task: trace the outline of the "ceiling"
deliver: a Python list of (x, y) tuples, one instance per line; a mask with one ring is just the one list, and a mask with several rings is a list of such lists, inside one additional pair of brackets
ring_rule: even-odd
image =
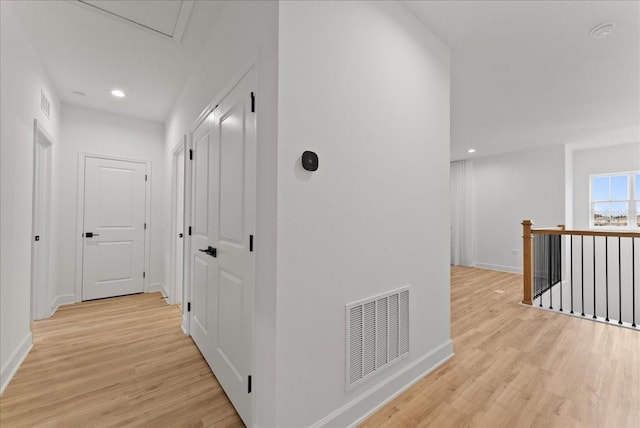
[[(208, 37), (210, 29), (219, 15), (224, 2), (195, 1), (97, 1), (89, 0), (85, 2), (51, 0), (47, 1), (19, 1), (14, 3), (31, 42), (55, 86), (62, 101), (117, 113), (159, 121), (166, 119), (196, 59)], [(117, 99), (109, 93), (115, 87), (127, 93), (125, 98)], [(74, 94), (75, 91), (83, 92), (85, 96)]]
[[(598, 145), (640, 141), (640, 1), (404, 1), (405, 5), (444, 42), (451, 48), (451, 155), (453, 160), (521, 150), (552, 144)], [(604, 22), (615, 22), (616, 30), (606, 38), (596, 40), (588, 33), (592, 28)], [(472, 156), (466, 152), (470, 147), (478, 150)]]
[[(451, 156), (453, 160), (521, 150), (552, 144), (599, 145), (640, 141), (640, 1), (406, 1), (404, 5), (451, 48)], [(224, 3), (216, 1), (105, 1), (101, 0), (67, 1), (16, 1), (16, 7), (29, 36), (63, 101), (118, 113), (160, 121), (165, 121)], [(590, 29), (604, 22), (614, 22), (617, 26), (611, 36), (596, 40), (588, 34)], [(116, 100), (109, 92), (115, 88), (123, 89), (128, 96)], [(472, 155), (466, 152), (470, 147), (478, 151)], [(86, 96), (75, 95), (74, 91), (84, 92)]]

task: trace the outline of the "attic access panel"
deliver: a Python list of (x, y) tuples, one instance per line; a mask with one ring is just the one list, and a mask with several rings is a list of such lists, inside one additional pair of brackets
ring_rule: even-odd
[(194, 4), (194, 0), (167, 1), (134, 0), (128, 1), (86, 0), (78, 0), (78, 4), (83, 5), (94, 11), (134, 26), (142, 30), (151, 32), (164, 38), (171, 39), (177, 43), (181, 42), (185, 30)]

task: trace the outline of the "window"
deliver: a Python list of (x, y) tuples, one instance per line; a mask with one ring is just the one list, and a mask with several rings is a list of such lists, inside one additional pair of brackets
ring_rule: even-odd
[(590, 224), (592, 228), (607, 228), (640, 229), (640, 171), (633, 172), (591, 176), (590, 189)]

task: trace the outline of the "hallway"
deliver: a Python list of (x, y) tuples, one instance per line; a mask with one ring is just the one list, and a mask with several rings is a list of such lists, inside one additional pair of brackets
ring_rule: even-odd
[(0, 423), (1, 427), (32, 426), (69, 427), (92, 426), (102, 427), (117, 426), (187, 427), (196, 426), (239, 427), (243, 425), (192, 340), (180, 330), (180, 311), (174, 306), (167, 305), (159, 292), (86, 302), (61, 307), (51, 319), (35, 322), (33, 328), (34, 346), (0, 400)]

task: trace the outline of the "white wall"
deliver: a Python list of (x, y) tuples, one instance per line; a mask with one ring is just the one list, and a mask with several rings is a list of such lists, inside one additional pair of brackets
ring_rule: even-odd
[[(276, 143), (278, 43), (278, 3), (269, 1), (236, 1), (226, 2), (217, 21), (212, 23), (211, 34), (189, 76), (166, 123), (165, 166), (167, 172), (164, 183), (166, 204), (164, 211), (167, 215), (165, 223), (166, 242), (172, 242), (168, 239), (170, 232), (171, 152), (182, 136), (190, 133), (196, 119), (210, 102), (220, 99), (240, 77), (240, 73), (253, 63), (257, 67), (258, 77), (256, 97), (258, 154), (257, 177), (257, 222), (255, 239), (256, 261), (256, 345), (255, 352), (257, 356), (253, 373), (255, 398), (255, 421), (258, 426), (275, 426), (275, 359), (276, 233)], [(167, 266), (170, 262), (170, 249), (168, 244), (164, 255)], [(197, 2), (194, 14), (201, 7), (207, 7), (207, 2)]]
[(595, 174), (636, 171), (640, 170), (640, 142), (632, 143), (573, 151), (573, 183), (574, 229), (589, 229), (589, 203), (590, 175)]
[[(284, 2), (280, 4), (278, 161), (277, 427), (299, 427), (312, 425), (345, 426), (358, 419), (451, 354), (449, 304), (449, 55), (447, 48), (397, 2)], [(350, 391), (345, 392), (345, 305), (351, 302), (407, 285), (411, 285), (411, 356)], [(319, 170), (312, 173), (301, 170), (300, 156), (304, 150), (315, 150), (319, 156)]]
[[(11, 2), (1, 1), (0, 6), (1, 23), (0, 28), (0, 61), (2, 68), (0, 75), (0, 129), (1, 170), (0, 251), (0, 390), (4, 389), (17, 366), (31, 345), (30, 320), (30, 293), (33, 171), (33, 146), (34, 118), (38, 120), (55, 141), (54, 145), (59, 144), (60, 103), (51, 83), (36, 54), (19, 24), (19, 19)], [(40, 107), (40, 97), (42, 89), (51, 102), (51, 116), (47, 119)]]
[(164, 147), (164, 128), (162, 123), (115, 114), (69, 104), (63, 104), (62, 110), (61, 139), (53, 149), (52, 210), (52, 236), (51, 273), (56, 297), (52, 302), (52, 306), (80, 300), (81, 296), (75, 294), (76, 286), (76, 269), (77, 217), (76, 212), (78, 192), (78, 171), (79, 153), (99, 154), (141, 160), (151, 161), (151, 173), (149, 177), (151, 189), (151, 207), (149, 231), (150, 241), (150, 261), (149, 284), (152, 289), (158, 289), (165, 281), (165, 269), (163, 255), (164, 238), (163, 231), (164, 213), (163, 208), (165, 168)]
[(476, 267), (522, 273), (522, 219), (531, 219), (536, 227), (555, 226), (565, 222), (565, 153), (564, 146), (550, 146), (542, 149), (474, 159), (473, 166), (474, 212), (469, 214), (474, 216), (475, 263)]

